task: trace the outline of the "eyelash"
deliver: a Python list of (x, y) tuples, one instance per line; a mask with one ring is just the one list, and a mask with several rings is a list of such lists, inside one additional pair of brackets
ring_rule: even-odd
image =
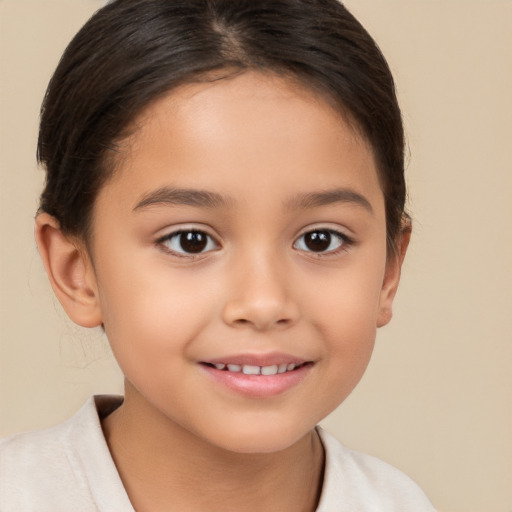
[[(167, 252), (179, 257), (190, 258), (194, 258), (211, 251), (219, 247), (219, 244), (215, 241), (211, 235), (202, 230), (196, 229), (179, 229), (181, 230), (174, 231), (158, 239), (155, 243)], [(196, 237), (201, 236), (205, 236), (205, 247), (196, 252), (191, 251), (191, 252), (176, 250), (176, 248), (169, 247), (167, 244), (172, 242), (175, 237), (183, 250), (182, 241), (178, 239), (183, 235), (191, 235)]]
[[(315, 257), (323, 257), (334, 256), (349, 249), (355, 242), (345, 234), (337, 230), (329, 228), (315, 228), (307, 231), (300, 235), (293, 245), (294, 248), (309, 253)], [(329, 235), (329, 246), (333, 243), (332, 237), (338, 238), (339, 244), (336, 248), (329, 250), (323, 250), (319, 251), (303, 249), (296, 247), (305, 236), (315, 234)]]
[[(178, 257), (190, 258), (194, 258), (219, 248), (219, 244), (214, 239), (211, 235), (202, 230), (190, 228), (174, 231), (158, 239), (155, 243), (165, 251)], [(317, 228), (308, 230), (299, 236), (293, 244), (293, 248), (303, 252), (310, 253), (316, 257), (334, 256), (346, 250), (355, 242), (342, 232), (328, 228)], [(305, 236), (315, 234), (328, 235), (329, 246), (331, 245), (333, 236), (339, 240), (339, 246), (330, 250), (320, 250), (316, 251), (310, 248), (299, 248), (300, 242)], [(183, 250), (183, 240), (179, 238), (187, 234), (191, 243), (199, 243), (198, 252), (182, 250), (178, 250), (169, 246), (173, 239), (177, 239), (179, 244)], [(204, 237), (204, 247), (200, 247), (203, 241), (197, 240), (198, 237)], [(196, 240), (192, 240), (192, 237), (196, 237)], [(326, 241), (319, 239), (320, 242)]]

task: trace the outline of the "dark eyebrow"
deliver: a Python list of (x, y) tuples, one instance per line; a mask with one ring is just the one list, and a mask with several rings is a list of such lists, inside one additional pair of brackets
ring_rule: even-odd
[(336, 189), (323, 191), (306, 193), (292, 198), (286, 205), (291, 209), (302, 209), (313, 208), (330, 205), (336, 203), (350, 203), (361, 206), (369, 212), (373, 214), (373, 209), (369, 201), (362, 195), (349, 188)]
[(144, 194), (134, 208), (136, 210), (157, 205), (185, 205), (199, 207), (213, 208), (227, 206), (233, 202), (229, 199), (217, 193), (203, 190), (167, 187), (163, 187), (154, 191)]

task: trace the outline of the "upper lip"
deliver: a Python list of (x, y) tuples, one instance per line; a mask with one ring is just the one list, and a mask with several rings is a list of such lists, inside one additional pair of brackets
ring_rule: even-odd
[(289, 354), (274, 352), (275, 353), (259, 354), (238, 354), (203, 360), (202, 363), (208, 363), (213, 365), (218, 364), (230, 364), (258, 366), (269, 366), (294, 363), (297, 364), (302, 364), (311, 361), (307, 359)]

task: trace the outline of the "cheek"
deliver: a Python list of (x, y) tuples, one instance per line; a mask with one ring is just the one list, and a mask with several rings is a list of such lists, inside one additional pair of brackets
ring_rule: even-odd
[(337, 332), (341, 335), (346, 332), (355, 331), (375, 332), (385, 268), (385, 257), (379, 257), (377, 247), (376, 254), (358, 258), (358, 261), (336, 271), (316, 275), (314, 280), (309, 281), (310, 286), (303, 286), (298, 292), (301, 297), (308, 298), (303, 309), (311, 315), (311, 320), (316, 321), (326, 329)]
[(321, 291), (321, 301), (318, 292), (314, 293), (302, 291), (303, 296), (308, 298), (308, 302), (303, 309), (310, 315), (311, 324), (314, 325), (321, 339), (325, 340), (324, 347), (325, 360), (329, 366), (329, 387), (336, 396), (338, 403), (344, 399), (361, 378), (368, 364), (374, 347), (379, 309), (381, 285), (384, 273), (384, 264), (375, 264), (372, 257), (366, 260), (362, 259), (361, 264), (350, 266), (350, 271), (341, 271), (333, 278), (323, 280), (318, 284)]
[(323, 310), (321, 324), (322, 336), (326, 341), (327, 359), (337, 378), (343, 378), (356, 384), (367, 366), (373, 350), (376, 334), (376, 301), (373, 293), (371, 298), (373, 305), (367, 301), (367, 294), (359, 290), (342, 297), (333, 305)]
[(190, 280), (156, 264), (151, 265), (123, 262), (113, 268), (106, 266), (99, 269), (99, 294), (104, 323), (107, 335), (120, 364), (131, 359), (135, 361), (139, 358), (147, 360), (173, 354), (178, 348), (182, 351), (202, 328), (202, 322), (208, 320), (210, 303), (202, 291), (191, 285)]

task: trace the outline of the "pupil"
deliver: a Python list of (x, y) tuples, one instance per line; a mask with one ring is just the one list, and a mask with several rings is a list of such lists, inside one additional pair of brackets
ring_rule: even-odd
[(188, 232), (186, 233), (182, 233), (180, 237), (180, 244), (183, 250), (190, 253), (197, 253), (202, 252), (205, 248), (207, 244), (207, 237), (203, 233), (197, 232)]
[(318, 252), (326, 251), (329, 247), (331, 242), (331, 234), (326, 231), (315, 231), (317, 232), (312, 232), (305, 235), (305, 244), (311, 251)]

